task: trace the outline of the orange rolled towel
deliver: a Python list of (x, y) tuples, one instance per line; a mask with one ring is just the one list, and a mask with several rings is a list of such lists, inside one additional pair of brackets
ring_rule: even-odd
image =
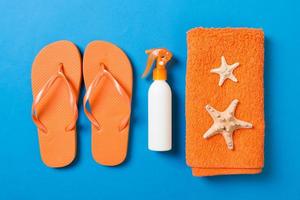
[(263, 86), (264, 42), (264, 36), (263, 31), (259, 29), (239, 28), (196, 28), (189, 31), (187, 35), (188, 56), (187, 61), (186, 88), (186, 157), (187, 165), (191, 167), (194, 176), (206, 176), (236, 174), (256, 174), (261, 172), (264, 164), (264, 109)]

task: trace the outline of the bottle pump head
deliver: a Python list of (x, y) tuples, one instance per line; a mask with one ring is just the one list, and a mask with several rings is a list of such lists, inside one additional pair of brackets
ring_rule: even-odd
[(156, 66), (153, 71), (153, 79), (156, 80), (166, 80), (167, 78), (167, 74), (166, 65), (168, 62), (172, 57), (172, 53), (168, 50), (164, 48), (156, 48), (158, 49), (154, 49), (146, 50), (146, 54), (148, 54), (148, 59), (146, 68), (142, 76), (142, 78), (146, 77), (150, 71), (151, 68), (155, 60), (156, 60)]

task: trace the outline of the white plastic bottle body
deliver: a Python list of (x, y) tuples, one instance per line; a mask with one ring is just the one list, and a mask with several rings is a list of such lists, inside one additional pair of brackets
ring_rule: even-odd
[(168, 151), (172, 149), (172, 94), (171, 89), (167, 82), (163, 80), (155, 80), (151, 85), (148, 92), (148, 148), (153, 151)]

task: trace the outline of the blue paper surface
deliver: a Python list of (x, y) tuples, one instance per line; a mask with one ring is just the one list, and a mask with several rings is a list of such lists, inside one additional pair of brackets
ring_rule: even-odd
[[(144, 1), (88, 0), (84, 1), (48, 0), (41, 1), (35, 0), (20, 1), (14, 0), (0, 0), (0, 106), (0, 200), (7, 200), (87, 199), (193, 199), (197, 200), (206, 199), (296, 199), (300, 199), (300, 187), (299, 183), (300, 173), (300, 155), (299, 103), (300, 91), (299, 86), (300, 22), (300, 1), (292, 0), (276, 1), (242, 0), (217, 0), (193, 1), (185, 0)], [(266, 126), (265, 149), (265, 168), (261, 175), (245, 175), (196, 178), (191, 175), (191, 171), (185, 164), (185, 84), (186, 58), (186, 31), (196, 26), (213, 27), (248, 27), (263, 28), (265, 32), (265, 108)], [(49, 43), (63, 39), (73, 41), (83, 52), (86, 45), (92, 40), (104, 40), (115, 43), (127, 53), (132, 62), (134, 73), (134, 88), (132, 108), (131, 133), (128, 156), (124, 164), (115, 168), (101, 166), (95, 163), (91, 154), (91, 144), (90, 125), (82, 110), (82, 96), (79, 104), (80, 116), (78, 123), (78, 152), (76, 161), (69, 167), (61, 169), (49, 169), (40, 160), (36, 128), (31, 120), (31, 64), (38, 51)], [(155, 47), (166, 47), (174, 53), (174, 59), (169, 69), (169, 82), (173, 91), (173, 126), (174, 144), (173, 151), (164, 153), (151, 152), (147, 148), (147, 91), (152, 79), (144, 80), (140, 78), (147, 60), (144, 50)]]

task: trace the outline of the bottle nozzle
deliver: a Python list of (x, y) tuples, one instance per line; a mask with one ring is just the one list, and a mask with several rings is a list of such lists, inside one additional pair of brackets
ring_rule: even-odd
[(148, 75), (149, 72), (154, 62), (155, 60), (156, 62), (156, 66), (154, 70), (153, 71), (153, 79), (156, 80), (165, 80), (167, 79), (167, 75), (166, 66), (167, 62), (172, 58), (172, 53), (168, 50), (164, 48), (159, 48), (155, 49), (152, 49), (144, 51), (148, 54), (148, 59), (146, 68), (142, 76), (143, 78)]

